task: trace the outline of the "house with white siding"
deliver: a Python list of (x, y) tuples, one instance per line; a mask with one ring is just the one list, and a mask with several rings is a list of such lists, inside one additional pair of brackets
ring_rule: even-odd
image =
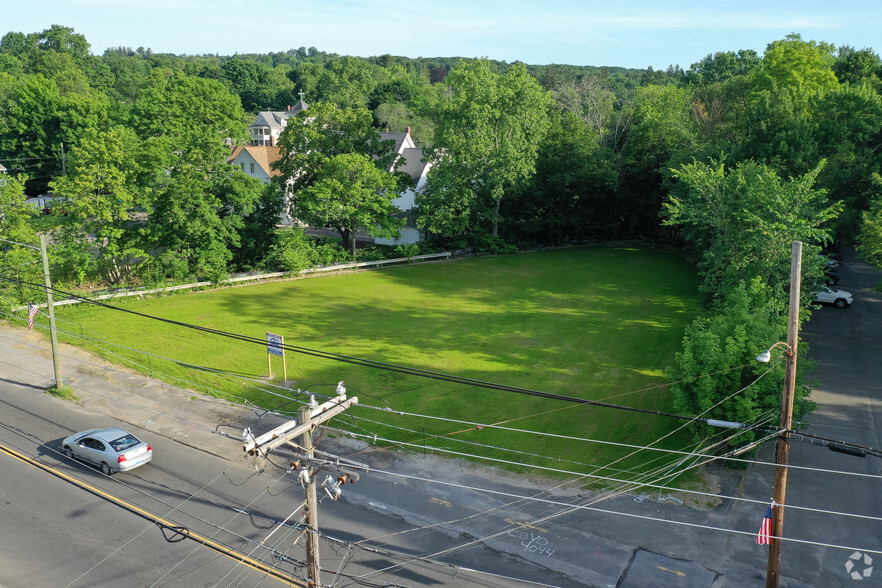
[[(307, 104), (301, 100), (294, 107), (290, 107), (284, 112), (265, 111), (258, 114), (253, 124), (249, 126), (253, 144), (235, 147), (227, 162), (238, 167), (247, 175), (257, 178), (266, 183), (281, 174), (271, 166), (281, 158), (278, 139), (289, 118), (308, 108)], [(419, 242), (424, 238), (414, 225), (415, 198), (417, 193), (425, 186), (430, 164), (422, 162), (422, 149), (414, 143), (408, 126), (404, 132), (382, 132), (378, 134), (383, 141), (393, 141), (392, 151), (396, 154), (395, 164), (399, 164), (399, 171), (405, 172), (413, 179), (415, 186), (408, 189), (392, 201), (399, 210), (396, 216), (406, 220), (398, 239), (376, 239), (375, 243), (388, 245), (407, 244)], [(294, 222), (284, 211), (280, 222), (287, 224)], [(287, 195), (285, 201), (285, 211), (289, 209)]]
[(399, 171), (406, 173), (414, 180), (415, 186), (408, 189), (393, 200), (393, 204), (401, 211), (395, 215), (406, 220), (400, 232), (400, 237), (396, 239), (380, 238), (375, 239), (375, 244), (394, 245), (416, 243), (423, 240), (424, 236), (416, 227), (414, 223), (415, 202), (416, 194), (424, 188), (431, 164), (422, 161), (422, 148), (415, 144), (410, 133), (410, 126), (402, 133), (395, 133), (385, 132), (379, 133), (382, 140), (395, 140), (394, 150), (398, 155), (395, 161), (400, 164)]
[(251, 138), (252, 145), (259, 146), (276, 146), (280, 135), (282, 131), (286, 126), (289, 118), (295, 116), (302, 111), (308, 109), (308, 105), (303, 101), (301, 96), (301, 100), (293, 106), (289, 106), (285, 111), (263, 111), (258, 114), (254, 122), (248, 128)]

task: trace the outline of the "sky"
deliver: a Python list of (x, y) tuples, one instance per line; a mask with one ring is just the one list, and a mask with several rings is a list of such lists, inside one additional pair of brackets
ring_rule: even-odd
[(686, 69), (711, 53), (749, 49), (762, 55), (769, 43), (796, 32), (805, 40), (823, 41), (837, 46), (882, 50), (882, 9), (876, 0), (835, 3), (825, 0), (750, 0), (709, 2), (654, 0), (443, 0), (246, 0), (31, 0), (0, 0), (0, 35), (13, 31), (28, 34), (45, 30), (55, 24), (70, 27), (87, 38), (95, 55), (110, 47), (150, 48), (156, 53), (233, 55), (239, 53), (267, 53), (312, 46), (324, 52), (366, 57), (387, 54), (409, 57), (484, 57), (509, 62), (520, 61), (533, 65), (562, 64), (664, 69), (673, 64)]

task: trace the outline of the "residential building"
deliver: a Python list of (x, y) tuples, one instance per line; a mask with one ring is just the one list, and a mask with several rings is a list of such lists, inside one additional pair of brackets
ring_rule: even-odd
[(272, 164), (281, 158), (279, 146), (261, 145), (246, 145), (235, 147), (227, 160), (230, 164), (240, 168), (247, 175), (259, 179), (265, 183), (269, 183), (272, 178), (281, 174), (272, 168)]
[[(265, 183), (269, 183), (275, 177), (280, 176), (281, 172), (276, 170), (271, 166), (281, 158), (280, 147), (267, 145), (246, 145), (235, 147), (226, 161), (232, 165), (238, 167), (247, 175), (258, 179)], [(288, 225), (293, 224), (288, 212), (288, 197), (286, 193), (284, 206), (280, 214), (280, 224)]]
[[(234, 147), (227, 162), (240, 168), (245, 174), (267, 183), (281, 174), (272, 168), (272, 164), (280, 159), (280, 149), (277, 145), (279, 135), (287, 123), (287, 118), (309, 107), (301, 100), (298, 104), (284, 112), (261, 112), (250, 127), (252, 138), (252, 145)], [(416, 193), (425, 186), (430, 164), (422, 162), (422, 149), (415, 145), (408, 126), (404, 132), (382, 132), (378, 134), (383, 141), (393, 141), (392, 151), (397, 154), (396, 164), (404, 160), (398, 170), (408, 174), (414, 180), (415, 186), (410, 188), (392, 201), (399, 210), (395, 215), (406, 220), (398, 239), (375, 239), (375, 243), (388, 245), (407, 244), (419, 242), (423, 237), (414, 224), (414, 217)], [(296, 224), (295, 220), (290, 218), (287, 212), (289, 199), (286, 193), (284, 210), (281, 215), (281, 224)]]
[(261, 146), (276, 146), (280, 135), (290, 117), (295, 116), (302, 111), (308, 109), (308, 105), (303, 101), (301, 96), (301, 100), (293, 106), (289, 106), (285, 111), (263, 111), (258, 114), (254, 122), (249, 126), (249, 130), (252, 145)]
[(410, 126), (402, 133), (380, 132), (381, 139), (396, 141), (393, 149), (399, 156), (396, 162), (404, 158), (404, 163), (399, 167), (399, 171), (406, 173), (414, 180), (415, 186), (408, 189), (392, 202), (401, 211), (394, 216), (405, 219), (405, 223), (400, 232), (400, 237), (396, 239), (376, 238), (374, 243), (386, 245), (411, 244), (423, 240), (423, 235), (416, 227), (414, 223), (415, 201), (417, 193), (424, 188), (431, 164), (420, 161), (423, 159), (422, 148), (416, 145), (410, 133)]

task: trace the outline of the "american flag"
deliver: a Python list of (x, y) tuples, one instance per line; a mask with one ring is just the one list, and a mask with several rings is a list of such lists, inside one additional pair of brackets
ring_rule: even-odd
[(757, 536), (756, 543), (762, 545), (766, 545), (770, 544), (772, 510), (775, 503), (772, 501), (767, 510), (762, 522), (761, 527)]
[(28, 328), (33, 330), (34, 324), (34, 317), (39, 313), (39, 307), (34, 305), (28, 304)]

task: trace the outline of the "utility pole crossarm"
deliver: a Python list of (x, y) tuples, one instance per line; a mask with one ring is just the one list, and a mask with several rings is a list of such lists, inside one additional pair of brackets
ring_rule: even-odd
[(310, 419), (306, 422), (299, 424), (295, 421), (289, 421), (270, 431), (260, 436), (243, 443), (243, 450), (251, 455), (258, 449), (268, 452), (288, 442), (292, 439), (313, 429), (318, 425), (327, 421), (359, 402), (357, 396), (346, 400), (346, 395), (342, 394), (329, 401), (309, 411)]

